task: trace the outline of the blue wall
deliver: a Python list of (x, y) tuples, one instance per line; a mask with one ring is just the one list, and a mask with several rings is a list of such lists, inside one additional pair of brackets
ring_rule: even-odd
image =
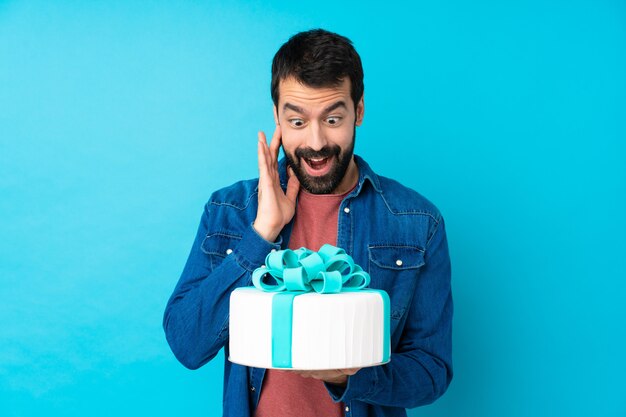
[(455, 378), (447, 394), (434, 405), (411, 411), (412, 416), (625, 416), (626, 285), (626, 3), (618, 0), (497, 2), (452, 0), (363, 7), (363, 2), (276, 2), (267, 7), (250, 2), (65, 2), (0, 1), (0, 416), (11, 416), (218, 415), (221, 405), (222, 356), (195, 373), (182, 368), (168, 350), (161, 327), (162, 311), (186, 259), (203, 205), (213, 189), (256, 175), (256, 130), (273, 131), (268, 69), (274, 52), (292, 33), (319, 26), (350, 36), (363, 58), (366, 75), (366, 118), (357, 135), (357, 150), (379, 172), (410, 185), (434, 201), (446, 216), (453, 266), (456, 310), (454, 341)]

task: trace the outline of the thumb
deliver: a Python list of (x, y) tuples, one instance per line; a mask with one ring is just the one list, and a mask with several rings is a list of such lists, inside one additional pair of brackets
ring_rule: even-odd
[(286, 192), (286, 197), (291, 201), (295, 203), (298, 193), (300, 186), (300, 185), (299, 181), (295, 175), (291, 175), (288, 181)]
[(345, 375), (350, 376), (355, 374), (362, 368), (349, 368), (347, 369), (342, 369), (341, 372)]

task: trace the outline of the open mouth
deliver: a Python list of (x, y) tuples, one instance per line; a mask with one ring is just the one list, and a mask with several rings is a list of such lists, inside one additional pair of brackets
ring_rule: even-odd
[(331, 157), (324, 158), (304, 158), (306, 171), (311, 175), (316, 176), (325, 175), (329, 171), (332, 164), (331, 161)]

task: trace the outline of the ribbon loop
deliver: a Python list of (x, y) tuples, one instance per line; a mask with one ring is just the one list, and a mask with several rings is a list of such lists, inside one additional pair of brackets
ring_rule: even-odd
[(337, 271), (329, 271), (325, 272), (320, 272), (316, 278), (312, 282), (311, 280), (311, 285), (317, 293), (338, 293), (342, 291), (342, 278), (341, 274)]
[(254, 286), (264, 291), (269, 292), (280, 292), (285, 290), (286, 288), (281, 278), (274, 276), (277, 283), (278, 284), (274, 285), (268, 284), (264, 282), (264, 279), (270, 271), (267, 267), (262, 267), (254, 270), (252, 276), (252, 282)]
[[(252, 276), (252, 282), (255, 287), (267, 292), (277, 292), (288, 291), (298, 292), (337, 293), (343, 291), (358, 291), (369, 285), (370, 277), (360, 266), (355, 264), (353, 258), (342, 249), (329, 244), (324, 244), (317, 253), (304, 247), (294, 250), (289, 249), (272, 252), (266, 256), (266, 265), (254, 270)], [(273, 277), (276, 281), (275, 285), (265, 282), (268, 275)]]
[[(346, 254), (338, 254), (331, 257), (325, 264), (326, 270), (331, 271), (339, 271), (343, 276), (349, 277), (352, 273), (354, 269), (354, 262), (350, 256)], [(346, 268), (349, 272), (344, 275), (344, 271), (346, 271)]]
[(288, 291), (310, 291), (310, 286), (307, 281), (305, 272), (304, 268), (300, 266), (301, 267), (285, 269), (283, 272), (283, 276), (287, 292)]
[(324, 244), (320, 249), (318, 252), (320, 255), (325, 261), (336, 255), (341, 254), (346, 254), (345, 250), (335, 246), (328, 244)]
[(370, 282), (370, 277), (368, 273), (364, 271), (357, 265), (355, 265), (355, 271), (351, 275), (348, 281), (344, 283), (344, 291), (357, 291), (362, 289), (368, 286)]

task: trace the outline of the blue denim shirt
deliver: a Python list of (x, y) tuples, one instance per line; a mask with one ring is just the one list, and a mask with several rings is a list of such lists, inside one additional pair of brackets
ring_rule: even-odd
[[(347, 387), (325, 384), (332, 400), (344, 402), (345, 416), (406, 416), (405, 409), (431, 403), (444, 393), (452, 379), (451, 330), (453, 308), (450, 282), (451, 270), (444, 221), (436, 207), (421, 195), (395, 181), (375, 174), (362, 158), (355, 156), (359, 172), (358, 185), (342, 201), (339, 212), (337, 244), (348, 252), (371, 276), (370, 287), (384, 290), (390, 295), (391, 331), (391, 361), (384, 365), (364, 368), (348, 378)], [(251, 285), (251, 272), (264, 263), (265, 256), (273, 249), (287, 249), (292, 224), (287, 225), (274, 243), (266, 241), (251, 227), (257, 212), (257, 179), (239, 182), (215, 192), (205, 206), (195, 240), (180, 279), (166, 307), (163, 323), (167, 340), (174, 354), (183, 365), (191, 369), (197, 369), (215, 357), (223, 347), (228, 358), (229, 319), (229, 294), (238, 287)], [(224, 371), (223, 416), (252, 416), (259, 400), (265, 370), (237, 365), (225, 360)], [(283, 189), (287, 183), (285, 159), (279, 162), (279, 172)]]

